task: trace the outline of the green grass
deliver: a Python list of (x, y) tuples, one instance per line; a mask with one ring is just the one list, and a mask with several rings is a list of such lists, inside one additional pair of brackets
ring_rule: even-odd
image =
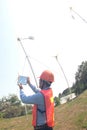
[(16, 118), (5, 119), (1, 119), (0, 122), (0, 130), (33, 130), (33, 128), (31, 124), (31, 115), (27, 115), (29, 116), (16, 117)]
[[(83, 93), (75, 99), (65, 104), (59, 106), (55, 108), (55, 125), (54, 130), (87, 130), (87, 91), (86, 91)], [(29, 115), (15, 118), (7, 119), (0, 119), (0, 130), (33, 130), (32, 123), (32, 116), (30, 113)]]

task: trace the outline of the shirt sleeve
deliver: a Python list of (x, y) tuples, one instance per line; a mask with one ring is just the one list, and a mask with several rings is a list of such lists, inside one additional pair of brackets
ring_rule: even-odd
[(44, 98), (42, 94), (43, 93), (38, 92), (32, 95), (28, 96), (24, 93), (23, 89), (21, 89), (20, 92), (20, 97), (23, 103), (27, 104), (31, 104), (44, 105)]
[(30, 87), (33, 91), (33, 92), (37, 93), (40, 92), (40, 89), (35, 87), (35, 86), (31, 84), (29, 85)]

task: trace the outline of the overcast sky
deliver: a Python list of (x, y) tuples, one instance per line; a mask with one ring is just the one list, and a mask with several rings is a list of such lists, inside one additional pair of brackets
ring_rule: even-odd
[[(62, 92), (64, 89), (68, 87), (64, 76), (59, 65), (54, 56), (58, 55), (58, 59), (63, 69), (68, 81), (70, 87), (71, 87), (75, 80), (75, 74), (77, 70), (78, 67), (82, 62), (87, 60), (87, 35), (86, 37), (87, 31), (87, 23), (81, 19), (83, 18), (87, 21), (87, 9), (86, 4), (87, 6), (87, 1), (85, 0), (0, 0), (0, 45), (1, 43), (0, 52), (0, 60), (1, 58), (0, 67), (0, 97), (5, 96), (6, 96), (13, 93), (18, 94), (17, 78), (18, 74), (27, 75), (31, 78), (31, 81), (35, 84), (31, 70), (19, 42), (17, 40), (18, 36), (20, 38), (26, 38), (29, 36), (33, 36), (35, 40), (23, 40), (22, 43), (31, 62), (33, 69), (35, 73), (36, 77), (38, 77), (44, 69), (49, 69), (54, 73), (55, 77), (55, 81), (52, 86), (54, 93), (54, 95), (58, 95), (58, 93)], [(82, 17), (80, 17), (74, 12), (75, 11)], [(70, 6), (74, 10), (70, 10)]]

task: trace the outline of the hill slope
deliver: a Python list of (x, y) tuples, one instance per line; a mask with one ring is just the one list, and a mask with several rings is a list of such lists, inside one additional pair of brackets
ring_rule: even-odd
[[(87, 130), (87, 91), (86, 91), (83, 93), (75, 99), (74, 100), (67, 103), (59, 106), (55, 108), (55, 125), (54, 130), (59, 130), (57, 129), (62, 130)], [(0, 119), (0, 130), (33, 130), (33, 128), (31, 124), (32, 116), (33, 115), (27, 115), (29, 116), (17, 117), (19, 118), (4, 119)]]
[(63, 105), (61, 105), (57, 108), (55, 108), (55, 117), (56, 121), (55, 128), (57, 130), (59, 128), (61, 130), (87, 130), (87, 91), (86, 91), (83, 93), (75, 99), (74, 100)]

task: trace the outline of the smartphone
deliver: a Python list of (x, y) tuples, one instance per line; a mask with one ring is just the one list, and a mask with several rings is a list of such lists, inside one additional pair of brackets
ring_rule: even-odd
[(27, 84), (27, 77), (25, 76), (19, 76), (18, 78), (18, 82), (16, 83), (20, 84), (25, 85)]

